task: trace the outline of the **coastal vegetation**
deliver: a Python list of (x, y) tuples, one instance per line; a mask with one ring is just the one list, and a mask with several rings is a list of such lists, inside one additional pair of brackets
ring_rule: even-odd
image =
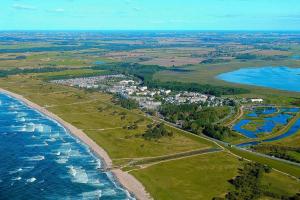
[(123, 96), (119, 94), (117, 94), (113, 96), (113, 102), (119, 105), (124, 108), (131, 110), (133, 109), (137, 109), (139, 106), (137, 102), (135, 100), (126, 98)]
[(147, 140), (156, 139), (156, 140), (161, 138), (164, 137), (171, 137), (173, 136), (173, 132), (172, 131), (168, 131), (163, 123), (159, 123), (161, 124), (152, 125), (154, 124), (150, 124), (146, 127), (148, 128), (143, 135), (141, 136)]

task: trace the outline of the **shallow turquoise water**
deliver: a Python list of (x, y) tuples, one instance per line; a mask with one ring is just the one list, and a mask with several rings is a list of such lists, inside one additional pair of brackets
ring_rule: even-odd
[(30, 108), (21, 102), (6, 95), (0, 93), (0, 188), (0, 199), (18, 200), (55, 199), (107, 199), (111, 200), (134, 199), (129, 193), (118, 184), (113, 176), (110, 172), (104, 172), (102, 162), (90, 152), (89, 148), (77, 139), (71, 136), (68, 131), (57, 122)]
[(290, 68), (282, 66), (278, 67), (271, 67), (249, 68), (245, 68), (230, 72), (218, 75), (217, 78), (228, 82), (265, 87), (282, 90), (300, 92), (300, 68)]

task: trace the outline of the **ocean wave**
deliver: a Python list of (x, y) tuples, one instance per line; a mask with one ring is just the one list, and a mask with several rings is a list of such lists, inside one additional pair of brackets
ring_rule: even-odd
[(116, 195), (116, 191), (113, 189), (105, 189), (105, 191), (104, 189), (102, 193), (103, 195), (104, 196), (111, 196)]
[(27, 183), (32, 183), (36, 181), (36, 178), (34, 177), (31, 178), (26, 180)]
[(34, 144), (26, 145), (26, 147), (43, 147), (48, 146), (48, 143), (45, 142), (41, 144)]
[(10, 180), (14, 181), (18, 181), (22, 179), (22, 177), (15, 177)]
[(18, 131), (23, 132), (34, 132), (47, 133), (51, 132), (51, 127), (47, 125), (43, 124), (35, 124), (31, 122), (30, 123), (24, 124), (25, 125), (19, 127)]
[(99, 199), (102, 195), (102, 191), (100, 190), (94, 190), (96, 191), (85, 192), (81, 194), (82, 198), (86, 200), (93, 199)]
[(68, 157), (63, 157), (58, 159), (55, 161), (59, 164), (64, 164), (68, 162)]
[(18, 169), (11, 171), (9, 171), (9, 174), (13, 174), (23, 171), (23, 169), (22, 168), (18, 168)]
[(71, 165), (72, 166), (68, 166), (69, 170), (69, 174), (73, 177), (72, 181), (74, 182), (81, 183), (88, 183), (89, 179), (87, 174), (85, 170), (80, 167), (75, 167)]
[(26, 121), (25, 117), (19, 117), (21, 118), (17, 118), (16, 121), (19, 122), (25, 122)]
[(42, 156), (38, 155), (40, 156), (26, 157), (24, 157), (25, 160), (30, 161), (41, 161), (45, 159), (45, 158), (46, 157)]

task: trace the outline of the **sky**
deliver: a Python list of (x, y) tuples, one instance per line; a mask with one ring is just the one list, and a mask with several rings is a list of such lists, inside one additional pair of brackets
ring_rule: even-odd
[(300, 0), (0, 0), (0, 30), (300, 30)]

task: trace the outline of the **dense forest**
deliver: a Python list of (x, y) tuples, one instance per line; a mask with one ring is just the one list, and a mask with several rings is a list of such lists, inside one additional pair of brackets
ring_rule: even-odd
[(214, 124), (227, 115), (229, 111), (228, 107), (208, 107), (202, 108), (197, 104), (186, 104), (178, 105), (170, 104), (166, 104), (161, 107), (159, 111), (165, 118), (168, 121), (179, 124), (186, 130), (191, 131), (196, 134), (200, 134), (202, 133), (208, 136), (219, 140), (223, 140), (228, 137), (232, 137), (236, 135), (229, 128), (216, 125)]

